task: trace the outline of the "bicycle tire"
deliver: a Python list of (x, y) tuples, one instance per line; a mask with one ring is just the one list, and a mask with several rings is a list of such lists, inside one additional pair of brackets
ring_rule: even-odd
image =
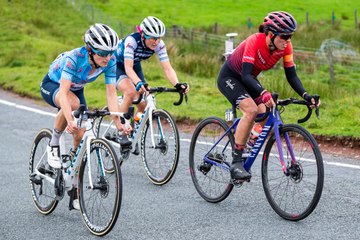
[(179, 152), (180, 148), (179, 133), (176, 124), (170, 113), (163, 109), (155, 109), (152, 114), (152, 123), (154, 135), (155, 147), (154, 149), (151, 138), (150, 121), (147, 117), (141, 136), (141, 159), (148, 179), (155, 185), (163, 185), (169, 182), (175, 173), (179, 159)]
[[(275, 136), (273, 133), (266, 145), (263, 157), (262, 166), (262, 182), (266, 197), (271, 206), (276, 213), (283, 218), (292, 221), (298, 221), (303, 219), (310, 215), (316, 207), (320, 199), (322, 193), (324, 178), (324, 172), (322, 156), (316, 141), (310, 133), (306, 129), (301, 126), (293, 124), (287, 124), (280, 128), (280, 133), (285, 165), (290, 173), (287, 177), (283, 172), (280, 162)], [(284, 138), (286, 133), (289, 137), (296, 161), (296, 164), (292, 163), (290, 153)]]
[[(118, 132), (117, 131), (112, 120), (110, 116), (103, 116), (95, 119), (94, 128), (95, 130), (94, 135), (98, 138), (103, 138), (107, 140), (108, 141), (112, 141), (110, 140), (105, 137), (106, 135), (111, 136)], [(104, 168), (107, 174), (108, 173), (112, 173), (114, 172), (114, 168), (111, 164), (110, 162), (104, 162)], [(108, 111), (108, 107), (106, 106), (101, 109)], [(120, 166), (122, 163), (122, 161), (120, 161)], [(111, 126), (109, 127), (111, 128), (107, 128), (107, 126)], [(114, 126), (114, 127), (110, 127), (112, 126)]]
[(57, 206), (58, 202), (59, 202), (56, 198), (55, 189), (53, 184), (41, 177), (35, 175), (35, 167), (39, 167), (37, 169), (47, 176), (54, 179), (56, 178), (56, 171), (49, 166), (47, 162), (47, 155), (46, 148), (50, 141), (52, 134), (52, 130), (45, 128), (39, 131), (35, 137), (32, 144), (29, 161), (29, 180), (32, 198), (37, 210), (42, 214), (47, 215), (53, 212)]
[(199, 123), (194, 132), (191, 140), (189, 154), (189, 158), (190, 172), (194, 186), (202, 198), (209, 202), (214, 203), (220, 202), (227, 198), (231, 192), (234, 185), (230, 182), (229, 161), (232, 157), (232, 152), (235, 141), (231, 131), (219, 142), (209, 154), (208, 156), (212, 156), (213, 160), (219, 163), (219, 165), (205, 165), (204, 158), (205, 156), (220, 138), (229, 128), (225, 121), (217, 117), (209, 117)]
[[(85, 224), (92, 234), (99, 236), (103, 236), (109, 233), (117, 221), (121, 206), (122, 198), (122, 176), (120, 167), (117, 156), (111, 144), (107, 141), (103, 139), (98, 138), (91, 141), (90, 146), (90, 160), (89, 162), (86, 152), (81, 160), (82, 161), (79, 173), (79, 183), (78, 188), (80, 209), (84, 224)], [(114, 171), (111, 175), (105, 172), (102, 165), (105, 158), (109, 158), (114, 167)], [(92, 179), (93, 188), (91, 188), (89, 177)], [(89, 165), (91, 169), (91, 176), (89, 176)]]

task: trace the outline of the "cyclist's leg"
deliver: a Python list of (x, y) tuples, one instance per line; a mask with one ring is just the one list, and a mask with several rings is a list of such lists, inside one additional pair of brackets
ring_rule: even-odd
[[(136, 92), (135, 86), (132, 80), (127, 76), (123, 66), (118, 65), (117, 72), (117, 89), (122, 93), (123, 97), (122, 103), (119, 107), (119, 111), (122, 112), (127, 112), (129, 107), (132, 105), (133, 100), (139, 99), (138, 98), (140, 93)], [(136, 64), (133, 68), (134, 71), (140, 79), (141, 81), (145, 82), (144, 76), (141, 69), (141, 65), (140, 64)]]
[[(125, 71), (122, 66), (118, 65), (117, 72), (117, 89), (122, 93), (123, 97), (123, 99), (119, 107), (119, 111), (122, 112), (127, 112), (129, 108), (134, 100), (138, 99), (139, 95), (140, 94), (136, 91), (135, 86), (131, 79), (127, 76)], [(123, 146), (130, 146), (131, 142), (125, 134), (119, 133), (119, 135), (117, 141)], [(137, 73), (135, 69), (136, 67), (134, 65), (134, 70), (136, 74), (138, 74)], [(139, 75), (143, 78), (143, 74)], [(143, 82), (144, 80), (140, 78)], [(139, 65), (141, 64), (136, 64)], [(140, 69), (141, 71), (141, 66)]]
[[(76, 96), (75, 97), (71, 99), (71, 106), (72, 110), (74, 110), (78, 109), (80, 105), (85, 105), (87, 110), (87, 104), (84, 95), (84, 91), (85, 90), (81, 89), (80, 90), (72, 92), (70, 92), (71, 95), (72, 93)], [(85, 132), (85, 128), (81, 129), (78, 129), (80, 130), (74, 132), (73, 136), (74, 140), (73, 142), (74, 148), (72, 149), (77, 149), (83, 136)]]
[[(60, 155), (59, 140), (62, 133), (66, 126), (66, 122), (62, 111), (58, 111), (55, 119), (54, 126), (52, 133), (51, 139), (47, 148), (47, 156), (48, 156), (47, 160), (50, 166), (54, 168), (61, 168), (60, 159)], [(60, 84), (52, 81), (47, 74), (43, 80), (41, 86), (41, 94), (44, 100), (50, 105), (58, 109), (60, 109), (55, 102), (55, 97), (59, 90)]]
[[(82, 104), (86, 106), (86, 101), (83, 93), (83, 89), (80, 89), (80, 90), (72, 92), (73, 91), (69, 91), (67, 95), (67, 98), (70, 104), (71, 110), (75, 110), (79, 108), (80, 104)], [(64, 113), (62, 109), (60, 109), (55, 120), (55, 129), (62, 128), (60, 129), (65, 130), (67, 123)], [(77, 149), (84, 134), (86, 129), (84, 128), (78, 130), (73, 133), (73, 149)], [(55, 94), (55, 98), (54, 102), (56, 105), (60, 107), (60, 100), (61, 100), (59, 95), (58, 92)], [(77, 189), (74, 189), (73, 192), (74, 199), (77, 199)], [(73, 204), (74, 208), (78, 210), (79, 210), (79, 208), (77, 203)], [(60, 162), (60, 157), (59, 160)]]
[(246, 147), (246, 142), (249, 135), (255, 118), (257, 114), (257, 107), (247, 90), (241, 81), (241, 76), (236, 74), (229, 69), (225, 63), (221, 69), (221, 70), (217, 80), (219, 89), (224, 96), (228, 99), (230, 103), (240, 109), (243, 114), (234, 134), (235, 138), (235, 144), (233, 154), (233, 161), (230, 170), (232, 179), (241, 180), (246, 180), (250, 179), (251, 175), (244, 169), (243, 164), (244, 160), (243, 159), (242, 154)]

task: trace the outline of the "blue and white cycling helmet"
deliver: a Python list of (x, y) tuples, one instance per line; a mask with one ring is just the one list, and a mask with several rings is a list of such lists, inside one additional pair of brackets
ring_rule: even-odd
[(86, 44), (89, 44), (92, 48), (105, 51), (115, 51), (117, 48), (119, 40), (117, 33), (111, 28), (105, 24), (97, 23), (93, 25), (92, 25), (85, 34), (84, 40)]
[(163, 37), (165, 34), (165, 26), (163, 22), (159, 19), (155, 17), (151, 16), (148, 16), (141, 22), (140, 27), (141, 31), (146, 35), (150, 37), (157, 38)]

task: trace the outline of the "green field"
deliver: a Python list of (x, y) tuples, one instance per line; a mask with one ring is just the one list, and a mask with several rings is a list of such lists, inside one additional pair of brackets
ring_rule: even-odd
[(202, 27), (209, 28), (216, 22), (221, 26), (231, 27), (236, 29), (242, 26), (247, 26), (247, 21), (249, 16), (256, 27), (262, 21), (266, 13), (279, 10), (287, 11), (293, 14), (301, 25), (306, 23), (306, 13), (308, 13), (310, 23), (312, 22), (321, 24), (330, 23), (332, 18), (332, 11), (334, 11), (335, 19), (341, 21), (341, 25), (348, 27), (354, 27), (354, 11), (360, 8), (360, 2), (351, 0), (317, 0), (319, 1), (307, 0), (273, 1), (264, 1), (256, 0), (252, 1), (236, 0), (223, 0), (219, 1), (211, 0), (177, 0), (173, 1), (165, 0), (155, 0), (151, 1), (141, 0), (137, 1), (125, 0), (120, 1), (114, 0), (88, 0), (87, 2), (92, 4), (114, 18), (121, 21), (126, 25), (132, 25), (137, 24), (147, 15), (153, 15), (158, 17), (163, 20), (168, 26), (177, 25), (196, 28)]
[[(226, 32), (238, 32), (240, 36), (245, 36), (255, 31), (267, 12), (280, 9), (291, 12), (296, 18), (300, 25), (293, 42), (295, 46), (318, 48), (323, 40), (334, 37), (353, 46), (358, 52), (360, 48), (360, 28), (354, 26), (354, 11), (360, 7), (359, 1), (271, 1), (171, 1), (93, 1), (87, 0), (88, 4), (92, 3), (103, 15), (120, 22), (124, 26), (134, 27), (147, 15), (154, 15), (160, 18), (169, 26), (176, 25), (211, 32), (216, 21), (218, 23), (220, 35)], [(2, 45), (0, 49), (0, 87), (31, 97), (40, 99), (39, 85), (51, 62), (60, 52), (82, 46), (82, 36), (92, 22), (66, 1), (30, 0), (26, 1), (14, 0), (8, 1), (0, 0), (0, 13), (1, 27), (0, 38)], [(329, 70), (327, 66), (314, 66), (305, 59), (297, 63), (299, 75), (308, 91), (322, 95), (322, 106), (320, 119), (313, 118), (304, 125), (314, 134), (360, 137), (360, 98), (357, 93), (360, 86), (360, 71), (356, 64), (335, 65), (336, 83), (329, 84)], [(168, 109), (179, 120), (188, 119), (195, 122), (210, 115), (222, 116), (225, 109), (230, 106), (216, 88), (216, 76), (221, 64), (222, 46), (204, 50), (201, 46), (193, 45), (183, 41), (165, 38), (172, 64), (178, 73), (180, 80), (190, 83), (189, 104), (174, 108), (171, 103), (176, 100), (176, 96), (166, 95), (158, 95), (158, 106)], [(284, 77), (282, 68), (266, 72), (259, 78), (269, 90), (279, 92), (284, 97), (295, 96)], [(88, 85), (85, 93), (90, 106), (99, 108), (105, 105), (103, 76), (95, 82)], [(169, 85), (155, 57), (143, 64), (144, 72), (151, 85)], [(293, 122), (304, 115), (300, 108), (288, 107), (284, 114), (284, 121)], [(248, 17), (251, 17), (254, 27), (248, 31), (246, 23)], [(331, 25), (331, 10), (335, 12), (335, 26)], [(305, 12), (309, 12), (310, 26), (306, 26)], [(79, 0), (74, 3), (85, 3)]]

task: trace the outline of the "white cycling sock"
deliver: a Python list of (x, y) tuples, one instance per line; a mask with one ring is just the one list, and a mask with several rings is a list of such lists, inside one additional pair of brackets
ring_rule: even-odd
[(54, 128), (52, 133), (52, 137), (49, 144), (51, 146), (59, 146), (59, 142), (62, 132), (59, 131)]

